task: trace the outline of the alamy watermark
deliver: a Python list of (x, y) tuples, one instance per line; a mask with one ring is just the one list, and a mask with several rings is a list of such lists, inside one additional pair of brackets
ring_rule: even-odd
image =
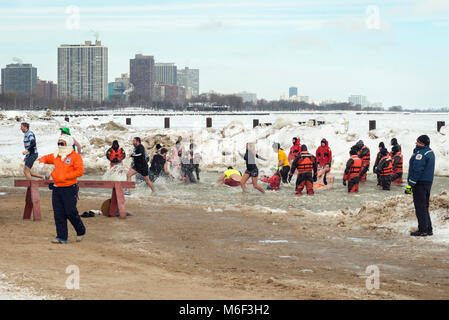
[(70, 30), (79, 30), (80, 28), (80, 8), (77, 6), (73, 5), (66, 7), (66, 13), (68, 16), (66, 19), (66, 28)]
[(371, 5), (366, 8), (366, 14), (365, 25), (367, 29), (372, 30), (380, 30), (381, 28), (380, 10), (378, 6)]
[(368, 276), (365, 282), (366, 286), (366, 289), (371, 291), (374, 290), (378, 290), (380, 287), (380, 271), (378, 266), (374, 265), (371, 265), (366, 268), (365, 272)]
[(66, 269), (66, 274), (69, 274), (69, 276), (66, 280), (65, 284), (67, 289), (72, 290), (79, 290), (80, 288), (80, 270), (78, 266), (76, 265), (69, 265)]

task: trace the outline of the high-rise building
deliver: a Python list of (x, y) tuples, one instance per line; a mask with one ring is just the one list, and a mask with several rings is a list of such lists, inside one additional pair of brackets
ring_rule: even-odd
[(236, 95), (242, 98), (244, 103), (249, 102), (256, 104), (257, 102), (257, 95), (256, 93), (244, 92), (246, 91), (238, 93)]
[(132, 100), (142, 100), (151, 103), (153, 98), (154, 76), (154, 56), (145, 56), (141, 54), (136, 54), (135, 58), (130, 60), (130, 83), (133, 87), (133, 91), (131, 92), (131, 96)]
[(46, 81), (38, 79), (37, 86), (37, 93), (39, 97), (42, 97), (47, 99), (50, 100), (56, 99), (58, 96), (58, 88), (57, 84), (56, 84), (51, 81)]
[(289, 90), (289, 98), (296, 97), (298, 97), (298, 88), (296, 87), (290, 87)]
[(69, 96), (81, 100), (91, 100), (100, 102), (104, 100), (108, 97), (108, 48), (101, 45), (100, 40), (93, 43), (87, 40), (83, 45), (61, 45), (58, 49), (58, 93), (59, 97)]
[(362, 107), (366, 107), (367, 105), (367, 97), (362, 95), (352, 95), (348, 98), (348, 102), (354, 105), (359, 105)]
[(1, 72), (2, 86), (3, 93), (14, 92), (18, 94), (31, 94), (35, 93), (37, 86), (37, 69), (30, 64), (10, 64), (5, 67)]
[(155, 83), (163, 83), (169, 85), (177, 85), (177, 66), (173, 63), (155, 63), (154, 69), (155, 71)]
[(177, 73), (177, 82), (178, 86), (183, 87), (186, 89), (186, 93), (188, 100), (189, 98), (190, 100), (191, 96), (198, 96), (199, 94), (199, 69), (191, 69), (187, 67), (185, 67), (185, 69), (178, 70)]
[(186, 97), (186, 91), (184, 87), (179, 87), (175, 85), (169, 85), (162, 83), (156, 83), (154, 87), (154, 101), (160, 102), (164, 101), (165, 102), (169, 102), (175, 104), (184, 104)]
[(128, 74), (121, 74), (121, 78), (116, 78), (114, 82), (110, 83), (109, 84), (109, 99), (112, 99), (115, 95), (115, 97), (119, 97), (121, 99), (126, 99), (126, 97), (124, 93), (130, 86), (130, 79)]

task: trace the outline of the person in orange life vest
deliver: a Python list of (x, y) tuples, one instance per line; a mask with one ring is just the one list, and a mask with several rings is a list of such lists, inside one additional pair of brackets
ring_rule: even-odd
[(77, 242), (81, 241), (86, 232), (85, 227), (80, 217), (76, 206), (78, 191), (77, 179), (84, 175), (83, 162), (82, 157), (73, 148), (71, 144), (71, 138), (67, 135), (61, 135), (58, 141), (58, 150), (54, 153), (44, 156), (40, 159), (40, 163), (49, 164), (54, 164), (54, 169), (51, 174), (53, 179), (52, 194), (52, 202), (54, 213), (54, 218), (56, 226), (57, 236), (53, 243), (67, 243), (68, 236), (67, 219), (73, 226), (77, 234)]
[(359, 191), (360, 174), (362, 169), (362, 160), (358, 156), (358, 152), (356, 147), (352, 147), (349, 153), (351, 158), (347, 161), (346, 166), (344, 173), (343, 180), (343, 185), (348, 186), (348, 192), (354, 193)]
[(393, 173), (391, 177), (392, 182), (400, 184), (403, 183), (402, 177), (403, 173), (403, 155), (402, 155), (400, 146), (397, 144), (393, 146), (392, 151), (392, 157)]
[(281, 175), (278, 169), (271, 178), (265, 177), (261, 178), (262, 181), (266, 183), (269, 183), (269, 186), (267, 186), (267, 190), (271, 190), (278, 191), (280, 188), (280, 179)]
[(302, 144), (300, 154), (297, 155), (294, 161), (289, 175), (292, 176), (297, 169), (298, 174), (296, 184), (296, 194), (301, 195), (303, 190), (305, 186), (306, 187), (308, 195), (314, 195), (313, 182), (317, 182), (317, 162), (315, 157), (307, 151), (307, 146)]
[(324, 138), (321, 140), (321, 144), (316, 151), (316, 157), (319, 169), (324, 168), (325, 165), (332, 162), (332, 152), (328, 145), (328, 141)]
[(121, 149), (117, 140), (114, 140), (111, 147), (107, 150), (106, 155), (107, 158), (110, 162), (110, 166), (111, 168), (116, 165), (122, 163), (126, 156), (125, 152), (122, 147)]
[(381, 184), (383, 190), (390, 190), (391, 181), (391, 177), (393, 170), (392, 161), (389, 155), (388, 154), (388, 150), (386, 149), (382, 149), (381, 152), (382, 157), (378, 164), (376, 168), (376, 174), (377, 172), (380, 176), (380, 180)]
[(356, 145), (356, 146), (359, 151), (358, 153), (358, 157), (362, 160), (362, 166), (361, 177), (360, 182), (365, 182), (367, 178), (367, 173), (369, 169), (370, 161), (370, 152), (369, 148), (365, 146), (363, 141), (359, 140)]
[(288, 156), (288, 162), (291, 164), (299, 153), (300, 153), (301, 149), (300, 138), (294, 137), (292, 140), (292, 146), (290, 149)]
[(380, 175), (378, 174), (376, 174), (376, 168), (382, 157), (381, 152), (382, 149), (385, 149), (385, 145), (384, 142), (380, 142), (379, 145), (379, 152), (377, 154), (373, 169), (373, 174), (374, 172), (377, 176), (377, 185), (380, 186)]

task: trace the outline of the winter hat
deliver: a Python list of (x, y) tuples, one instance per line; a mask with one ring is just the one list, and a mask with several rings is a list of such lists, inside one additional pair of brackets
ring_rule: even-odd
[(392, 149), (392, 153), (395, 154), (399, 152), (400, 150), (400, 146), (398, 144), (394, 144), (396, 145), (393, 145)]
[(430, 144), (430, 138), (426, 135), (422, 135), (417, 138), (417, 141), (425, 145), (425, 146), (429, 146)]
[(308, 150), (306, 145), (303, 144), (301, 147), (301, 151), (307, 151)]
[(350, 150), (350, 155), (357, 155), (358, 151), (356, 147), (353, 146)]
[(398, 142), (396, 138), (392, 138), (391, 141), (391, 145), (393, 146), (398, 144)]
[(382, 148), (384, 149), (381, 149), (380, 153), (383, 157), (384, 156), (388, 155), (388, 150), (386, 148)]
[(362, 148), (364, 146), (364, 142), (361, 140), (359, 140), (356, 144), (357, 147)]
[(385, 146), (384, 142), (380, 142), (379, 144), (379, 148), (385, 148)]

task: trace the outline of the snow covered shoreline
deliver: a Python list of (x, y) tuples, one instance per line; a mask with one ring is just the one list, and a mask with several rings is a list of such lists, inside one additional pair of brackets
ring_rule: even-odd
[[(262, 170), (273, 167), (276, 162), (276, 156), (271, 147), (273, 142), (279, 142), (284, 150), (288, 153), (292, 137), (299, 136), (302, 144), (306, 144), (311, 152), (315, 152), (322, 138), (327, 138), (333, 153), (333, 170), (340, 174), (348, 157), (348, 150), (361, 138), (371, 150), (372, 161), (377, 154), (379, 142), (383, 141), (388, 148), (391, 137), (396, 137), (403, 148), (405, 171), (417, 137), (422, 134), (429, 134), (431, 141), (431, 146), (436, 156), (436, 175), (449, 176), (449, 126), (442, 127), (440, 134), (436, 130), (435, 117), (425, 118), (420, 114), (407, 115), (395, 114), (386, 120), (379, 120), (378, 129), (368, 132), (368, 119), (377, 119), (373, 114), (363, 118), (355, 112), (342, 112), (321, 114), (314, 118), (327, 122), (320, 126), (313, 126), (306, 121), (311, 116), (304, 113), (281, 114), (273, 113), (267, 119), (273, 124), (269, 126), (263, 125), (253, 129), (250, 125), (251, 119), (258, 116), (229, 116), (221, 122), (218, 114), (213, 128), (206, 129), (202, 118), (191, 118), (179, 115), (171, 122), (177, 122), (177, 126), (169, 129), (155, 128), (154, 119), (142, 116), (133, 117), (131, 126), (126, 126), (122, 117), (106, 116), (97, 118), (91, 117), (72, 118), (68, 124), (62, 117), (46, 117), (45, 112), (31, 112), (5, 111), (0, 113), (0, 177), (21, 175), (22, 168), (23, 135), (19, 129), (20, 120), (31, 123), (31, 129), (36, 135), (40, 157), (54, 151), (60, 127), (68, 126), (74, 136), (83, 146), (83, 156), (87, 173), (101, 175), (109, 168), (105, 152), (110, 146), (113, 140), (117, 139), (128, 154), (133, 151), (131, 141), (133, 137), (140, 136), (146, 148), (150, 151), (157, 142), (171, 148), (179, 136), (183, 137), (184, 147), (188, 147), (191, 139), (195, 142), (202, 157), (201, 167), (206, 170), (221, 170), (230, 164), (244, 170), (244, 163), (237, 152), (244, 152), (246, 142), (256, 142), (256, 151), (270, 161), (257, 163)], [(440, 114), (437, 119), (447, 120), (447, 114)], [(306, 124), (298, 125), (297, 119), (305, 120)], [(131, 159), (127, 158), (123, 165), (128, 166)]]

